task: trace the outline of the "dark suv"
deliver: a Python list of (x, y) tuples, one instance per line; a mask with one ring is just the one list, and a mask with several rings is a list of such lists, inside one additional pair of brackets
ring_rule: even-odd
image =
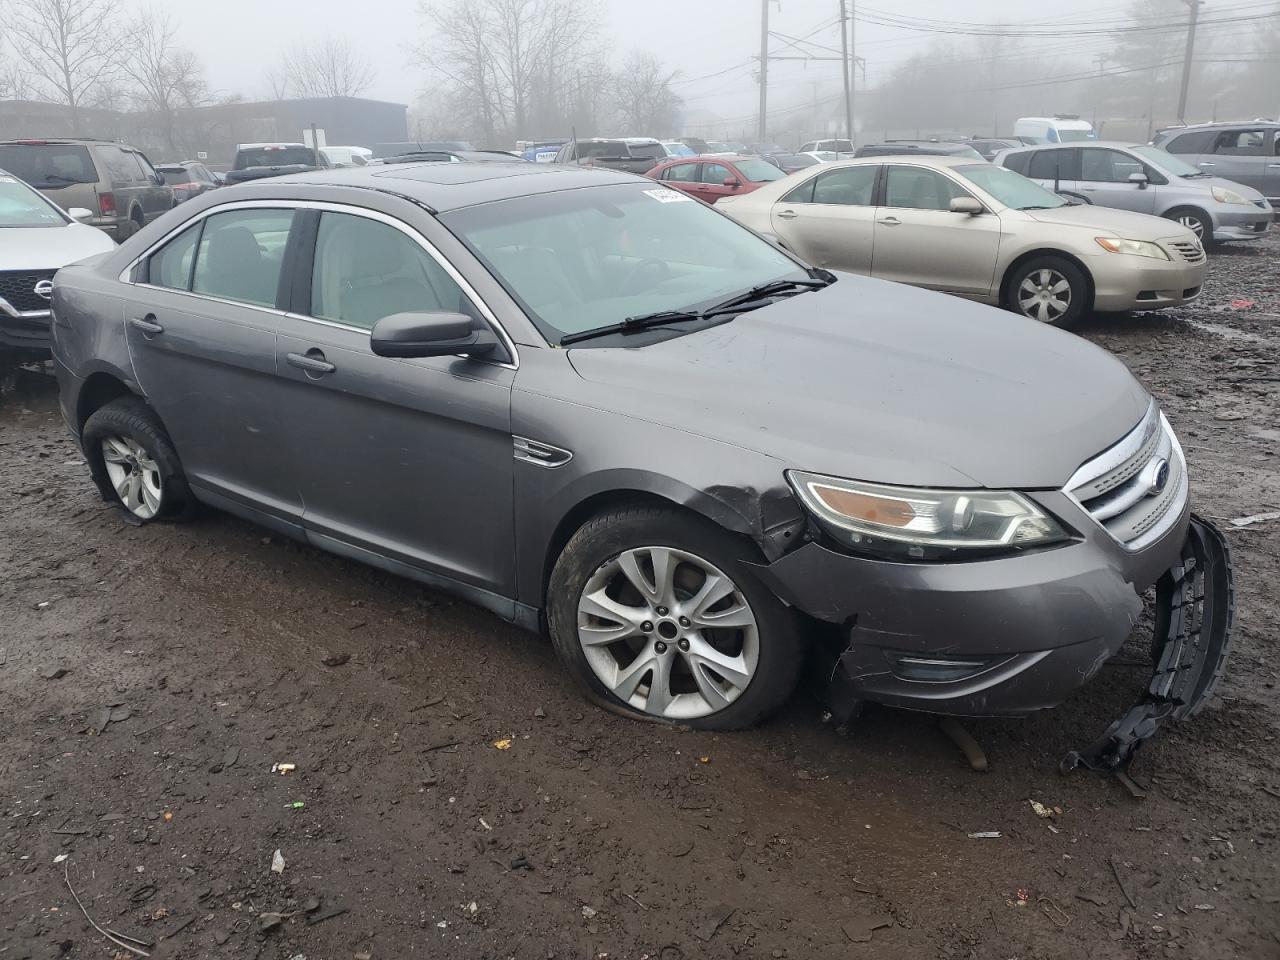
[(312, 148), (300, 143), (255, 143), (240, 145), (236, 153), (232, 169), (226, 173), (226, 181), (228, 185), (288, 174), (299, 173), (330, 167), (330, 163), (322, 151), (318, 152)]
[(144, 154), (127, 144), (103, 140), (64, 138), (10, 140), (0, 142), (0, 167), (34, 187), (64, 210), (74, 207), (89, 209), (93, 215), (84, 222), (101, 229), (120, 242), (176, 205), (174, 193)]
[(1252, 187), (1265, 195), (1273, 206), (1280, 206), (1280, 122), (1259, 121), (1202, 124), (1159, 131), (1152, 143), (1206, 173)]

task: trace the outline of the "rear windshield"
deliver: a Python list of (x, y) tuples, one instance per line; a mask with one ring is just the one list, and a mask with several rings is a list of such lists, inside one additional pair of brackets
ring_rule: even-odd
[(762, 159), (750, 158), (733, 162), (739, 172), (751, 182), (767, 182), (780, 179), (785, 176), (784, 172), (772, 164)]
[(644, 143), (634, 144), (628, 144), (631, 157), (643, 159), (661, 159), (667, 156), (666, 151), (660, 143)]
[(185, 168), (162, 167), (158, 169), (167, 185), (174, 185), (192, 182), (192, 177), (189, 171)]
[(241, 150), (236, 155), (234, 169), (241, 170), (254, 167), (291, 166), (295, 165), (316, 166), (315, 154), (309, 147), (267, 147)]
[(68, 221), (48, 200), (13, 177), (0, 173), (0, 228), (25, 227), (43, 227), (64, 226)]
[(0, 168), (38, 189), (54, 189), (77, 183), (94, 183), (98, 180), (96, 170), (87, 147), (80, 144), (11, 144), (0, 144)]

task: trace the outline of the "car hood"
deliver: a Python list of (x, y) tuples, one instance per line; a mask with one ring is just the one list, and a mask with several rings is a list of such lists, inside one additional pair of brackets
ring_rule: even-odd
[(1035, 489), (1062, 487), (1079, 465), (1121, 439), (1146, 413), (1151, 399), (1120, 361), (1087, 341), (1005, 311), (893, 283), (841, 274), (838, 283), (818, 292), (800, 294), (704, 331), (636, 348), (582, 347), (570, 350), (570, 360), (581, 377), (596, 387), (589, 401), (604, 409), (727, 442), (777, 458), (784, 466), (888, 484)]
[(54, 270), (89, 256), (114, 249), (116, 244), (103, 231), (83, 224), (74, 223), (59, 227), (0, 228), (0, 271), (21, 270)]
[(1147, 214), (1088, 204), (1081, 204), (1045, 210), (1021, 211), (1038, 222), (1055, 225), (1087, 227), (1127, 239), (1150, 241), (1176, 236), (1180, 233), (1186, 233), (1190, 239), (1193, 235), (1191, 231), (1169, 220)]

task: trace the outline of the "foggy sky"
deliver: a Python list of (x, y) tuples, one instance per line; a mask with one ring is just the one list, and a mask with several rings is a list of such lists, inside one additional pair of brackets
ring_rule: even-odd
[[(330, 33), (344, 35), (373, 61), (378, 77), (365, 96), (410, 104), (422, 90), (427, 75), (410, 61), (405, 45), (420, 29), (416, 0), (219, 0), (212, 15), (203, 7), (173, 4), (182, 43), (201, 55), (214, 91), (255, 99), (267, 95), (266, 71), (285, 46)], [(603, 32), (617, 58), (636, 47), (656, 52), (686, 79), (673, 87), (686, 101), (686, 111), (706, 109), (728, 118), (755, 113), (758, 100), (753, 64), (709, 79), (693, 80), (742, 63), (760, 52), (760, 0), (593, 0), (604, 8)], [(1034, 4), (1019, 0), (876, 0), (867, 6), (901, 15), (956, 20), (1023, 22), (1069, 14), (1119, 15), (1127, 7), (1123, 0), (1104, 5), (1095, 0), (1048, 0)], [(867, 58), (867, 80), (872, 86), (894, 63), (929, 45), (930, 35), (857, 24), (857, 55)], [(825, 83), (824, 91), (838, 90), (840, 63), (770, 63), (771, 107), (815, 95), (814, 82)], [(781, 0), (772, 4), (770, 28), (799, 37), (838, 12), (838, 0)], [(834, 25), (811, 37), (816, 43), (839, 48), (839, 31)], [(771, 42), (771, 53), (794, 53), (776, 39)]]

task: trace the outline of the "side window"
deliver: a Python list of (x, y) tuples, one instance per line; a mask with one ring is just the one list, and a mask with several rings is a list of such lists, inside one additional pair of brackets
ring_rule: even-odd
[(1241, 131), (1229, 131), (1219, 134), (1214, 152), (1218, 154), (1242, 156), (1260, 156), (1265, 155), (1265, 134), (1262, 129)]
[(698, 181), (698, 169), (700, 165), (696, 163), (682, 163), (668, 167), (664, 173), (664, 179), (669, 181), (689, 183)]
[(887, 180), (886, 205), (891, 207), (930, 210), (949, 210), (951, 199), (969, 195), (947, 178), (929, 169), (917, 167), (889, 166)]
[(1094, 182), (1125, 183), (1131, 174), (1145, 172), (1143, 164), (1135, 158), (1115, 150), (1105, 149), (1087, 148), (1082, 150), (1081, 171), (1079, 179)]
[(144, 179), (154, 182), (159, 178), (154, 166), (144, 154), (137, 152), (135, 156), (139, 163), (142, 169)]
[(194, 292), (267, 307), (275, 307), (283, 257), (294, 212), (286, 209), (258, 209), (254, 208), (216, 214), (207, 218), (198, 248), (192, 286)]
[(203, 221), (186, 229), (150, 257), (147, 269), (148, 282), (153, 285), (183, 291), (190, 290), (193, 260)]
[(321, 215), (313, 268), (311, 314), (315, 317), (371, 330), (378, 320), (397, 313), (438, 311), (461, 312), (478, 319), (479, 314), (455, 281), (436, 260), (404, 232), (389, 225), (360, 216), (326, 212)]
[(717, 163), (708, 163), (702, 165), (702, 182), (708, 184), (719, 185), (723, 184), (724, 180), (735, 175), (728, 168), (721, 164)]
[(126, 151), (129, 157), (134, 166), (135, 172), (134, 179), (138, 182), (144, 182), (150, 179), (150, 174), (148, 170), (148, 166), (140, 154), (132, 151)]
[(805, 204), (813, 202), (814, 191), (817, 178), (818, 177), (814, 176), (809, 178), (788, 193), (782, 198), (781, 202), (786, 203)]
[(874, 164), (846, 168), (819, 174), (814, 185), (812, 202), (822, 204), (865, 206), (873, 206), (873, 196), (879, 165)]
[(99, 147), (99, 155), (104, 161), (112, 183), (122, 184), (133, 183), (138, 177), (138, 167), (127, 153), (114, 145)]
[(1027, 153), (1015, 153), (1001, 159), (1003, 166), (1020, 174), (1027, 175), (1028, 165), (1032, 155)]
[(1033, 179), (1048, 180), (1075, 180), (1080, 178), (1079, 149), (1063, 149), (1061, 150), (1040, 150), (1032, 154), (1027, 176)]
[(1194, 131), (1174, 136), (1165, 146), (1168, 152), (1176, 155), (1197, 154), (1207, 154), (1213, 152), (1217, 134), (1213, 131)]

